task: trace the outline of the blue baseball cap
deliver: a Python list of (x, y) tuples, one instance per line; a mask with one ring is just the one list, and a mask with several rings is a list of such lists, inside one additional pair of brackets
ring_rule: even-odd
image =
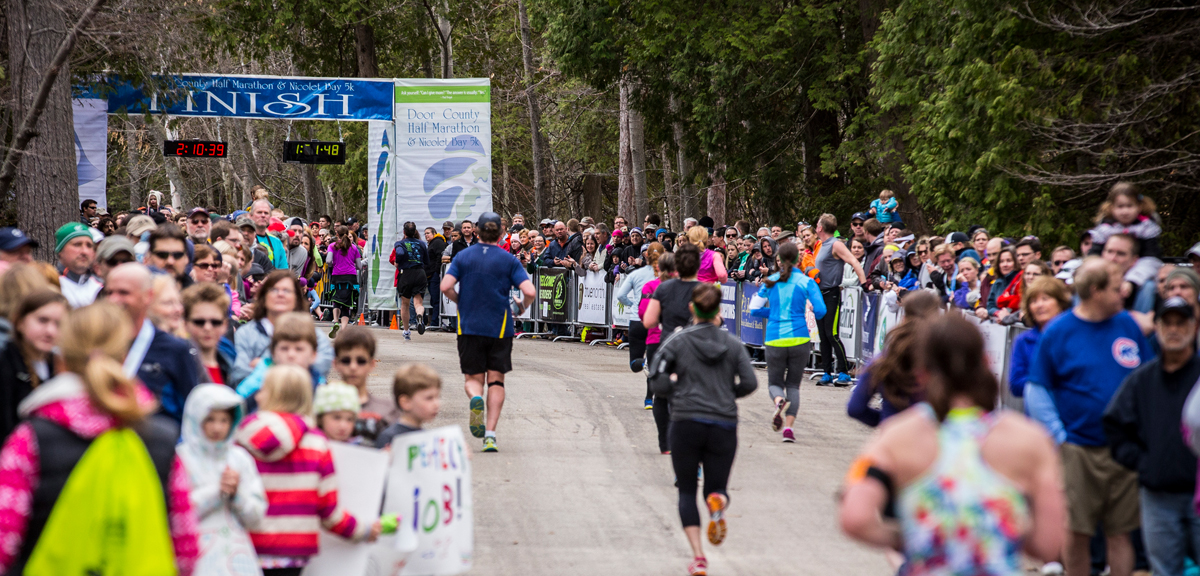
[(23, 231), (18, 228), (12, 227), (4, 227), (0, 229), (0, 251), (11, 252), (28, 245), (36, 248), (40, 245), (38, 241), (27, 236)]

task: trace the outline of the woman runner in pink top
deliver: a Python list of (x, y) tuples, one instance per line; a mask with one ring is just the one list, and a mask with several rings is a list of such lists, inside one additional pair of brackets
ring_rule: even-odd
[[(658, 275), (643, 286), (642, 291), (642, 298), (639, 303), (639, 318), (643, 318), (652, 296), (662, 281), (675, 277), (676, 273), (674, 258), (674, 254), (668, 252), (658, 257), (657, 261), (654, 265)], [(669, 423), (669, 403), (666, 397), (653, 396), (653, 413), (657, 429), (660, 451), (664, 454), (670, 454), (667, 438), (667, 434)], [(646, 342), (646, 362), (649, 367), (653, 361), (654, 356), (661, 343), (662, 328), (660, 323), (648, 331)], [(649, 380), (647, 380), (647, 398), (651, 398), (652, 394), (650, 387)]]

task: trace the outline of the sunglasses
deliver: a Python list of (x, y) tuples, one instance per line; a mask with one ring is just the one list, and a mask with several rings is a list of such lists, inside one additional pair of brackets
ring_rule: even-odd
[(928, 250), (918, 250), (915, 252), (919, 255), (924, 255), (928, 253)]
[(347, 366), (352, 365), (366, 366), (370, 361), (370, 359), (365, 357), (352, 357), (348, 356), (346, 357), (342, 357), (338, 359), (339, 364)]
[(105, 264), (109, 267), (115, 267), (124, 264), (128, 263), (133, 262), (133, 258), (112, 258), (105, 261)]
[(175, 252), (159, 251), (153, 252), (154, 256), (160, 259), (164, 260), (168, 260), (172, 259), (179, 260), (183, 259), (186, 255), (186, 252), (182, 251)]
[(730, 238), (734, 239), (738, 238), (738, 236), (735, 232), (735, 234), (727, 234), (726, 233), (725, 238)]
[(852, 222), (851, 225), (853, 227), (859, 227), (863, 226), (863, 223), (861, 222)]
[(1057, 260), (1053, 261), (1053, 266), (1061, 266), (1066, 265), (1064, 264), (1068, 262), (1068, 260)]
[(206, 326), (217, 327), (221, 326), (225, 323), (225, 319), (201, 318), (195, 318), (188, 320), (192, 325), (198, 328), (205, 328)]
[(216, 269), (220, 267), (220, 265), (215, 263), (196, 263), (192, 267), (204, 270), (209, 270)]

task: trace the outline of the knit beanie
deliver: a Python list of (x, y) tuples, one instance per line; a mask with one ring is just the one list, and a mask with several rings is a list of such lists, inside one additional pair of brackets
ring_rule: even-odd
[(329, 383), (317, 387), (315, 393), (313, 404), (313, 412), (315, 416), (331, 412), (346, 410), (357, 413), (361, 407), (358, 390), (354, 387), (347, 384), (337, 383)]

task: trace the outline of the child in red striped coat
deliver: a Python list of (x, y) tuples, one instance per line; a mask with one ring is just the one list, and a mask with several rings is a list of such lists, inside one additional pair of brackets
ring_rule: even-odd
[(266, 576), (296, 576), (318, 551), (318, 533), (321, 527), (352, 541), (374, 541), (382, 529), (378, 521), (369, 526), (360, 522), (338, 505), (337, 485), (333, 461), (325, 436), (310, 422), (313, 397), (311, 375), (301, 367), (280, 365), (269, 369), (255, 398), (260, 410), (246, 419), (237, 434), (237, 442), (253, 454), (265, 489), (268, 505), (265, 517), (256, 529), (248, 531)]

